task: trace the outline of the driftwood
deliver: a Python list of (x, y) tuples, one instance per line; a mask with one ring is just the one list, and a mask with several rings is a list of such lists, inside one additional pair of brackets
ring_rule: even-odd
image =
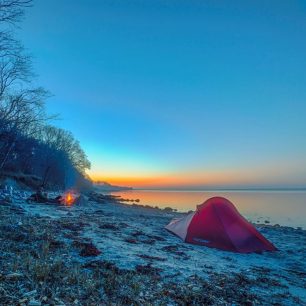
[(33, 194), (27, 199), (28, 204), (29, 203), (34, 202), (38, 203), (55, 204), (62, 204), (64, 200), (65, 199), (61, 196), (58, 196), (54, 198), (49, 198), (44, 194), (38, 192)]
[(87, 204), (87, 200), (81, 195), (73, 199), (72, 203), (67, 203), (65, 196), (60, 195), (54, 198), (49, 198), (44, 194), (40, 194), (39, 192), (31, 195), (27, 200), (28, 203), (34, 203), (32, 202), (39, 203), (49, 204), (66, 205), (64, 204), (71, 205), (83, 205)]

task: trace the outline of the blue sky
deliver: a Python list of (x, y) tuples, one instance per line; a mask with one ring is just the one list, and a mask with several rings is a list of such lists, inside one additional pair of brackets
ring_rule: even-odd
[(47, 103), (48, 111), (59, 114), (62, 119), (55, 124), (71, 131), (80, 141), (92, 163), (91, 176), (112, 182), (144, 187), (259, 186), (306, 186), (306, 180), (306, 16), (306, 3), (301, 1), (107, 1), (36, 0), (33, 7), (28, 10), (19, 33), (25, 45), (34, 56), (34, 66), (39, 76), (38, 81), (55, 95)]

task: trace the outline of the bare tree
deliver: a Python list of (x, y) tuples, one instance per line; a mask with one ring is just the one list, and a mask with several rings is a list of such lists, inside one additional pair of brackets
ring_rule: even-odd
[(26, 54), (22, 45), (14, 36), (14, 27), (20, 20), (24, 13), (24, 9), (32, 4), (32, 0), (0, 0), (0, 174), (7, 170), (31, 173), (41, 178), (43, 184), (51, 183), (65, 188), (73, 182), (78, 181), (83, 186), (88, 185), (89, 181), (85, 171), (90, 168), (90, 163), (79, 143), (70, 132), (46, 124), (48, 120), (55, 117), (46, 115), (44, 102), (49, 95), (47, 91), (40, 87), (33, 86), (33, 72), (31, 58)]
[(90, 169), (90, 163), (85, 153), (82, 149), (79, 143), (73, 136), (71, 132), (58, 128), (53, 126), (47, 125), (42, 130), (41, 138), (44, 142), (46, 144), (54, 149), (65, 153), (73, 165), (79, 172), (84, 173), (86, 169)]
[(24, 13), (24, 8), (32, 5), (32, 0), (0, 0), (0, 23), (7, 23), (14, 24), (19, 21), (23, 17)]

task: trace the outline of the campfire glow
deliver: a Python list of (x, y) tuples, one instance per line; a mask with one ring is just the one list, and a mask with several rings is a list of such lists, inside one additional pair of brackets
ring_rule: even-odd
[(69, 193), (66, 193), (65, 198), (65, 204), (69, 206), (73, 204), (74, 202), (74, 197), (71, 192), (67, 192)]

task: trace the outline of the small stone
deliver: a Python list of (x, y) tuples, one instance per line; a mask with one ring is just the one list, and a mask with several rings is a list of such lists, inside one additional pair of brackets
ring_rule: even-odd
[(26, 293), (22, 296), (27, 297), (28, 297), (36, 294), (37, 292), (37, 290), (32, 290), (34, 291), (30, 291)]
[(6, 277), (8, 279), (13, 280), (18, 279), (23, 277), (23, 274), (19, 273), (9, 273), (11, 274), (7, 274)]
[(21, 304), (24, 303), (29, 299), (25, 298), (23, 298), (18, 301), (20, 305)]
[(41, 302), (36, 300), (30, 300), (28, 306), (41, 306)]
[(194, 292), (200, 292), (201, 290), (201, 288), (197, 287), (193, 287), (192, 290)]
[(61, 299), (55, 298), (56, 302), (57, 302), (56, 305), (65, 306), (65, 303), (60, 300)]

